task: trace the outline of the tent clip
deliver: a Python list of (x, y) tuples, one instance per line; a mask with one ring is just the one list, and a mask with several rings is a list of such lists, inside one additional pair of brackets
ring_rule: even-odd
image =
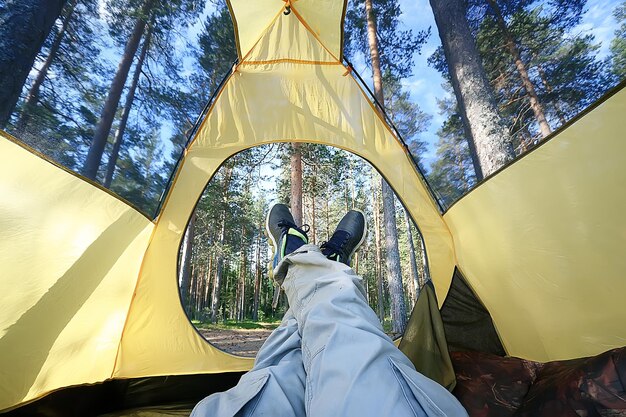
[(285, 15), (289, 15), (291, 12), (291, 7), (290, 5), (286, 5), (285, 7), (285, 11), (282, 13)]

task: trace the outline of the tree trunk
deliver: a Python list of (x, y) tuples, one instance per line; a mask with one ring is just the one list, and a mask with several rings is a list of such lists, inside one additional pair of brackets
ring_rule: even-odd
[(210, 306), (210, 290), (212, 282), (211, 278), (213, 275), (213, 255), (209, 253), (206, 274), (205, 281), (206, 279), (206, 285), (204, 289), (203, 297), (202, 310)]
[[(219, 250), (216, 261), (217, 265), (212, 292), (211, 303), (211, 322), (216, 324), (219, 310), (221, 287), (223, 276), (224, 264), (225, 260), (224, 247), (226, 239), (226, 209), (221, 214), (221, 221), (219, 237)], [(225, 169), (224, 180), (222, 186), (222, 201), (226, 203), (229, 196), (229, 190), (232, 172), (232, 168), (229, 167)]]
[(513, 59), (521, 80), (522, 84), (528, 95), (531, 108), (538, 123), (542, 137), (544, 138), (552, 132), (545, 115), (543, 107), (539, 99), (534, 86), (530, 78), (526, 65), (523, 61), (518, 47), (505, 21), (500, 9), (495, 0), (487, 0), (495, 15), (498, 25), (504, 36), (506, 46)]
[(297, 143), (292, 143), (291, 164), (290, 162), (291, 170), (291, 211), (297, 226), (302, 226), (303, 217), (302, 206), (302, 161), (301, 144)]
[(261, 252), (260, 243), (262, 230), (262, 226), (263, 225), (259, 224), (256, 241), (255, 266), (255, 271), (254, 294), (253, 303), (252, 318), (254, 322), (258, 321), (258, 314), (260, 298), (261, 278), (262, 275), (261, 270)]
[(420, 289), (419, 282), (419, 274), (417, 264), (414, 242), (413, 241), (413, 236), (410, 216), (407, 210), (405, 209), (405, 214), (409, 247), (410, 262), (411, 276), (412, 277), (411, 282), (413, 297), (410, 308), (412, 309), (416, 300), (419, 296)]
[(329, 202), (329, 198), (324, 198), (325, 203), (325, 207), (326, 227), (326, 239), (324, 240), (329, 240), (331, 236), (330, 231), (330, 221)]
[(196, 320), (199, 316), (198, 312), (199, 313), (201, 309), (201, 303), (203, 291), (204, 283), (204, 279), (205, 273), (204, 266), (199, 266), (198, 268), (194, 268), (196, 275), (196, 283), (195, 290), (193, 298), (194, 302), (194, 309), (193, 315)]
[(25, 82), (38, 54), (54, 23), (60, 15), (67, 0), (5, 0), (0, 8), (0, 128), (5, 128), (16, 105)]
[(475, 149), (480, 163), (481, 172), (476, 171), (477, 179), (489, 175), (514, 158), (515, 154), (512, 148), (510, 136), (498, 113), (492, 91), (483, 67), (466, 18), (466, 3), (462, 0), (430, 0), (431, 5), (442, 43), (447, 64), (458, 105), (465, 128), (471, 135), (468, 139), (470, 150)]
[(194, 235), (195, 217), (196, 217), (195, 212), (191, 217), (183, 239), (181, 259), (179, 274), (179, 278), (182, 306), (189, 315), (190, 312), (190, 301), (189, 296), (191, 288), (191, 275), (192, 255)]
[(313, 166), (312, 187), (311, 198), (312, 202), (311, 225), (311, 233), (310, 242), (314, 243), (317, 241), (316, 230), (316, 193), (317, 193), (316, 189), (317, 167), (316, 165)]
[[(382, 179), (383, 212), (384, 216), (387, 276), (391, 299), (391, 307), (392, 329), (394, 333), (402, 334), (406, 326), (406, 311), (403, 291), (398, 244), (398, 239), (393, 191), (384, 179)], [(382, 76), (376, 31), (376, 23), (372, 8), (372, 0), (365, 0), (365, 4), (367, 23), (368, 40), (370, 51), (373, 74), (374, 90), (375, 95), (380, 105), (384, 107), (384, 98), (382, 82)]]
[(407, 318), (402, 279), (398, 241), (398, 235), (396, 223), (396, 214), (393, 191), (383, 178), (382, 183), (383, 211), (384, 219), (386, 258), (387, 275), (389, 290), (391, 298), (391, 308), (392, 330), (394, 333), (403, 334), (406, 327)]
[[(541, 65), (538, 65), (537, 68), (544, 87), (548, 93), (552, 93), (554, 91), (552, 87), (549, 83), (546, 76), (545, 72)], [(558, 118), (561, 124), (564, 125), (567, 121), (567, 120), (561, 107), (557, 99), (553, 104)]]
[(242, 225), (241, 230), (241, 245), (242, 249), (241, 253), (240, 264), (238, 291), (239, 296), (237, 302), (238, 303), (237, 310), (237, 321), (244, 321), (245, 311), (245, 286), (247, 263), (247, 256), (246, 247), (244, 242), (245, 232), (245, 226)]
[[(217, 316), (219, 312), (219, 308), (221, 287), (224, 264), (224, 257), (223, 253), (219, 253), (217, 259), (217, 265), (214, 279), (213, 280), (214, 284), (213, 284), (211, 300), (211, 322), (216, 324), (217, 320)], [(223, 231), (223, 225), (222, 228)]]
[(188, 299), (188, 303), (186, 308), (185, 308), (188, 318), (195, 319), (195, 303), (197, 291), (198, 279), (198, 272), (196, 267), (192, 264), (191, 268), (191, 272), (190, 276), (191, 276), (189, 288)]
[(52, 62), (56, 59), (58, 51), (67, 31), (68, 25), (72, 18), (78, 1), (74, 0), (68, 4), (67, 10), (61, 26), (57, 32), (43, 65), (38, 72), (37, 76), (33, 82), (25, 100), (20, 116), (16, 124), (16, 130), (19, 134), (24, 131), (30, 119), (31, 114), (35, 106), (39, 99), (40, 89), (46, 78)]
[(116, 73), (112, 82), (98, 123), (83, 168), (83, 175), (93, 180), (96, 180), (98, 171), (116, 112), (129, 72), (147, 23), (146, 17), (150, 12), (153, 7), (155, 0), (146, 0), (139, 16), (135, 23), (132, 33), (125, 46), (124, 52)]
[(384, 289), (382, 271), (381, 239), (379, 213), (380, 211), (378, 189), (372, 173), (373, 200), (373, 210), (375, 238), (375, 271), (377, 283), (378, 297), (377, 296), (378, 313), (379, 319), (383, 325), (384, 323), (385, 316), (384, 311)]
[(110, 187), (116, 166), (126, 127), (138, 84), (142, 71), (144, 61), (151, 42), (153, 27), (150, 25), (146, 34), (144, 42), (136, 65), (131, 84), (128, 90), (123, 111), (115, 137), (113, 148), (109, 157), (105, 178), (103, 185), (108, 188)]

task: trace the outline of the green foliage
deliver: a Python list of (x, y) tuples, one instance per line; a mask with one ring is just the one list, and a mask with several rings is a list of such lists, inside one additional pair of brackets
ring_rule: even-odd
[(409, 92), (404, 89), (400, 80), (387, 71), (383, 81), (386, 98), (386, 111), (393, 121), (398, 130), (407, 144), (412, 155), (418, 164), (422, 161), (420, 157), (426, 150), (426, 143), (420, 138), (420, 134), (426, 131), (430, 123), (432, 116), (422, 111), (418, 104), (411, 100)]
[(609, 59), (609, 63), (611, 72), (615, 77), (617, 82), (625, 78), (626, 78), (626, 2), (622, 2), (619, 6), (616, 7), (613, 14), (616, 20), (620, 25), (618, 29), (615, 32), (615, 38), (611, 41), (610, 50), (611, 54)]
[(214, 91), (223, 77), (230, 71), (233, 64), (237, 57), (234, 30), (231, 18), (227, 8), (222, 5), (212, 14), (208, 16), (204, 25), (204, 29), (198, 38), (200, 48), (198, 58), (198, 62), (203, 72), (203, 76), (201, 81), (204, 87), (210, 91)]
[[(64, 34), (54, 29), (46, 41), (38, 60), (39, 66), (48, 58), (54, 41), (60, 36), (60, 46), (54, 56), (46, 77), (39, 89), (37, 101), (26, 108), (25, 98), (38, 73), (32, 73), (25, 85), (22, 99), (18, 104), (12, 123), (7, 130), (19, 137), (26, 143), (56, 161), (71, 168), (77, 168), (84, 156), (85, 148), (93, 133), (94, 122), (98, 122), (95, 114), (101, 104), (101, 90), (96, 78), (104, 74), (104, 68), (101, 63), (90, 58), (98, 53), (97, 45), (101, 38), (97, 28), (88, 22), (97, 17), (97, 0), (81, 0), (68, 3), (60, 18), (68, 25)], [(75, 4), (75, 9), (70, 13)]]
[[(586, 0), (540, 2), (528, 0), (497, 0), (497, 4), (506, 22), (507, 29), (513, 38), (550, 125), (554, 129), (567, 122), (600, 97), (611, 85), (605, 63), (596, 58), (600, 48), (592, 35), (575, 32), (574, 27), (580, 23)], [(468, 17), (485, 70), (493, 88), (500, 114), (512, 135), (513, 143), (518, 154), (525, 152), (538, 142), (540, 135), (534, 114), (529, 104), (529, 94), (522, 85), (517, 67), (506, 45), (507, 39), (497, 22), (495, 13), (486, 0), (473, 0), (469, 2)], [(448, 117), (438, 133), (439, 138), (437, 156), (438, 160), (432, 165), (432, 172), (429, 178), (436, 191), (448, 205), (469, 190), (475, 182), (473, 170), (458, 109), (452, 103), (442, 103), (442, 113)], [(449, 79), (448, 71), (443, 52), (440, 47), (429, 59), (429, 64), (442, 73), (445, 79)]]
[(432, 166), (428, 179), (443, 205), (447, 208), (462, 195), (471, 189), (476, 181), (475, 175), (460, 115), (453, 100), (439, 101), (440, 110), (447, 118), (443, 125), (437, 132), (439, 139), (437, 145), (437, 160)]
[[(418, 53), (430, 34), (430, 29), (414, 33), (409, 29), (402, 29), (400, 21), (401, 9), (399, 3), (393, 0), (372, 0), (374, 13), (377, 24), (377, 36), (382, 70), (391, 72), (394, 77), (403, 78), (410, 76), (412, 72), (414, 54)], [(354, 56), (359, 53), (363, 55), (368, 63), (370, 55), (367, 34), (367, 25), (365, 13), (365, 0), (350, 0), (346, 14), (344, 36), (344, 54), (353, 61)]]

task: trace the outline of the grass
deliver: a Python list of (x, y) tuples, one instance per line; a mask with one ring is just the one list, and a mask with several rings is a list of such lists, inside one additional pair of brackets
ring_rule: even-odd
[(249, 320), (242, 321), (228, 320), (214, 324), (200, 321), (196, 320), (192, 320), (192, 322), (197, 328), (204, 329), (213, 329), (232, 330), (237, 329), (244, 330), (261, 329), (272, 330), (276, 328), (280, 323), (280, 321), (268, 322), (257, 322)]

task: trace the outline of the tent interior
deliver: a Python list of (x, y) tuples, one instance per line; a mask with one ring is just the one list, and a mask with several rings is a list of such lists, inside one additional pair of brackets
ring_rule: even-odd
[(2, 309), (0, 327), (0, 413), (15, 416), (158, 416), (187, 415), (199, 398), (234, 385), (240, 375), (252, 366), (253, 360), (228, 354), (207, 343), (187, 319), (178, 295), (177, 264), (181, 242), (190, 217), (205, 186), (226, 159), (248, 148), (274, 142), (322, 143), (349, 151), (369, 161), (391, 185), (423, 234), (432, 281), (417, 302), (400, 346), (420, 371), (453, 390), (469, 410), (496, 401), (476, 394), (490, 387), (481, 364), (504, 363), (502, 380), (517, 381), (517, 392), (505, 384), (503, 391), (518, 397), (511, 401), (527, 415), (540, 415), (556, 380), (565, 375), (588, 375), (588, 385), (599, 383), (590, 376), (600, 368), (612, 376), (612, 402), (590, 390), (565, 398), (574, 409), (599, 409), (626, 409), (623, 398), (626, 375), (626, 311), (621, 304), (626, 293), (625, 248), (626, 177), (624, 125), (626, 94), (624, 82), (528, 153), (494, 173), (443, 213), (400, 136), (389, 124), (342, 55), (343, 25), (346, 2), (309, 0), (288, 0), (228, 1), (235, 28), (239, 60), (201, 120), (183, 154), (155, 219), (148, 217), (107, 189), (53, 162), (5, 132), (0, 130), (0, 249)]

